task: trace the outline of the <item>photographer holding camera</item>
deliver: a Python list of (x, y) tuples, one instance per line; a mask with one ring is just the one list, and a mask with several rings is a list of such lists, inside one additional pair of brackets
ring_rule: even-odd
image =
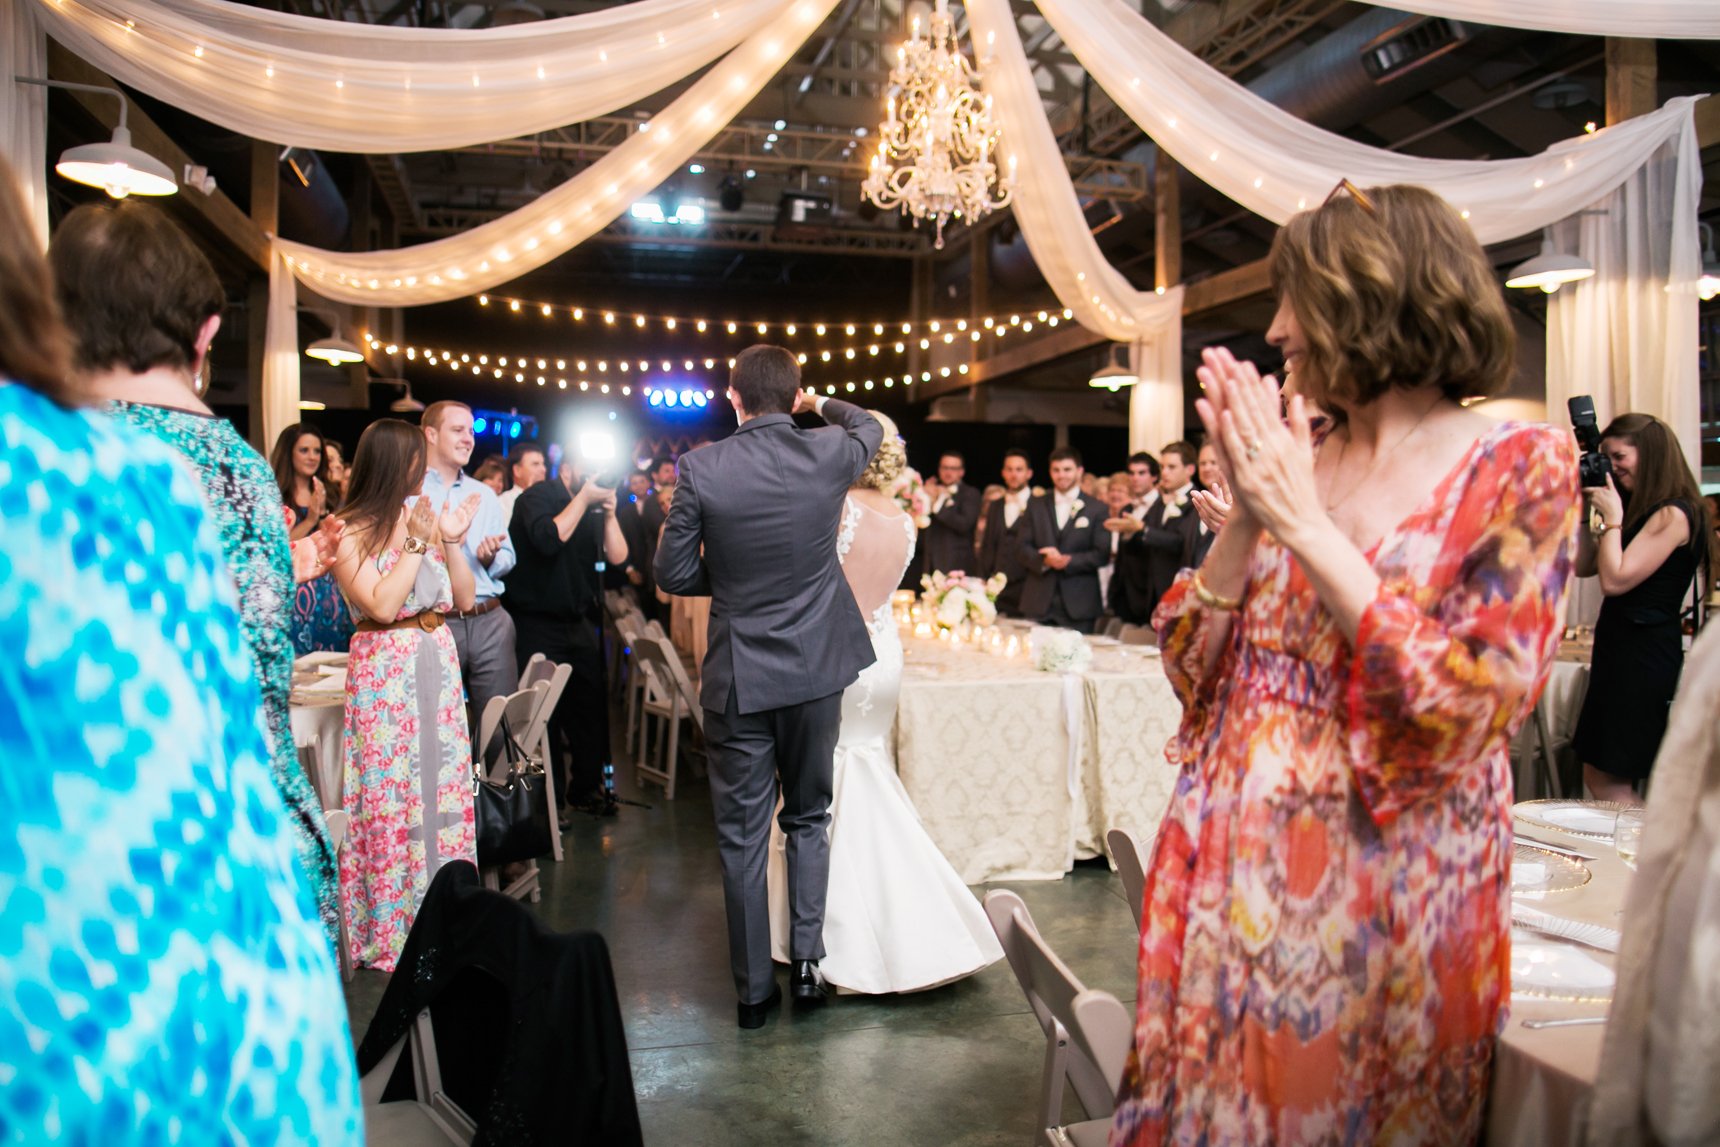
[[(600, 816), (614, 811), (613, 795), (603, 785), (603, 771), (610, 754), (606, 672), (599, 633), (601, 621), (600, 572), (608, 565), (621, 565), (627, 561), (628, 546), (616, 516), (618, 471), (585, 478), (570, 449), (560, 469), (559, 479), (537, 483), (518, 497), (510, 527), (518, 562), (507, 583), (505, 602), (516, 628), (516, 656), (521, 673), (533, 653), (542, 652), (549, 661), (572, 666), (572, 674), (550, 721), (551, 769), (559, 802)], [(569, 757), (564, 768), (562, 742), (565, 736)]]
[(1571, 399), (1572, 420), (1584, 452), (1579, 469), (1591, 512), (1590, 529), (1580, 530), (1576, 574), (1599, 577), (1604, 599), (1596, 627), (1590, 681), (1574, 738), (1574, 749), (1583, 766), (1585, 784), (1596, 799), (1639, 804), (1634, 784), (1647, 778), (1663, 737), (1683, 663), (1681, 616), (1699, 568), (1708, 582), (1720, 553), (1710, 512), (1671, 428), (1651, 415), (1624, 413), (1596, 433), (1592, 401)]

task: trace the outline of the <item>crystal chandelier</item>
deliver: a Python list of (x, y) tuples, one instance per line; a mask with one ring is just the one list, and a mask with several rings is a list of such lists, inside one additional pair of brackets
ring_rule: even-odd
[(898, 50), (898, 64), (889, 75), (898, 92), (888, 100), (886, 121), (881, 125), (879, 146), (861, 193), (882, 209), (900, 208), (918, 218), (934, 218), (937, 229), (936, 248), (944, 247), (942, 231), (949, 217), (975, 219), (1011, 202), (1014, 186), (1012, 156), (1010, 175), (999, 181), (996, 166), (990, 160), (996, 149), (996, 128), (992, 117), (990, 96), (980, 97), (971, 86), (982, 78), (952, 41), (952, 23), (944, 0), (939, 0), (931, 17), (929, 38), (921, 39), (919, 17), (913, 19), (910, 40)]

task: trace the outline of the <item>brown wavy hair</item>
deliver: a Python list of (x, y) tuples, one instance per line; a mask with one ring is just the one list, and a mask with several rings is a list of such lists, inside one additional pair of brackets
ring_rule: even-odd
[(373, 422), (360, 437), (349, 474), (346, 502), (341, 515), (349, 532), (359, 539), (365, 555), (376, 553), (389, 538), (412, 491), (422, 483), (426, 468), (427, 442), (420, 428), (404, 421), (390, 418)]
[(60, 316), (47, 267), (25, 204), (9, 166), (0, 158), (0, 374), (68, 407), (76, 403), (68, 379), (72, 357), (71, 338)]
[(1652, 415), (1632, 412), (1615, 417), (1602, 431), (1602, 439), (1620, 439), (1638, 450), (1633, 486), (1626, 500), (1623, 526), (1627, 530), (1669, 501), (1681, 503), (1689, 514), (1694, 533), (1687, 544), (1700, 556), (1706, 553), (1708, 570), (1707, 580), (1711, 585), (1715, 570), (1720, 568), (1720, 537), (1716, 536), (1711, 510), (1686, 460), (1673, 428)]
[(1303, 368), (1297, 372), (1296, 387), (1316, 406), (1343, 421), (1345, 407), (1370, 404), (1393, 386), (1407, 390), (1435, 384), (1452, 400), (1490, 396), (1505, 388), (1515, 362), (1516, 338), (1501, 289), (1474, 233), (1456, 211), (1435, 193), (1415, 185), (1366, 188), (1366, 200), (1339, 194), (1317, 209), (1295, 215), (1277, 232), (1268, 260), (1274, 292), (1290, 304), (1308, 342)]
[(307, 435), (317, 437), (322, 460), (314, 476), (329, 492), (329, 504), (333, 506), (333, 492), (329, 488), (330, 482), (326, 446), (328, 441), (318, 427), (308, 422), (291, 424), (279, 434), (270, 453), (270, 460), (283, 501), (290, 507), (295, 494), (296, 478), (293, 455), (300, 439)]

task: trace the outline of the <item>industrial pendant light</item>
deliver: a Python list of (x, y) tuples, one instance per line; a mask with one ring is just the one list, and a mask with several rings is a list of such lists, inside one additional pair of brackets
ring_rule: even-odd
[(334, 365), (340, 365), (365, 361), (364, 352), (343, 337), (342, 325), (338, 312), (330, 308), (299, 306), (295, 310), (322, 314), (331, 320), (331, 335), (315, 340), (306, 347), (305, 354), (309, 357), (314, 357)]
[(1139, 380), (1133, 369), (1116, 365), (1113, 354), (1114, 349), (1119, 345), (1126, 348), (1128, 344), (1111, 344), (1106, 350), (1106, 364), (1090, 378), (1089, 385), (1094, 388), (1108, 389), (1114, 392), (1123, 387), (1136, 385)]
[(1555, 252), (1550, 228), (1545, 228), (1541, 253), (1511, 270), (1505, 285), (1510, 288), (1538, 287), (1549, 294), (1557, 291), (1562, 284), (1591, 277), (1596, 273), (1592, 263), (1576, 255)]
[(55, 168), (56, 172), (69, 180), (102, 188), (113, 198), (124, 198), (131, 194), (162, 196), (177, 193), (178, 185), (166, 164), (132, 145), (127, 123), (128, 102), (122, 92), (114, 88), (66, 82), (17, 77), (17, 82), (57, 88), (87, 91), (113, 96), (120, 101), (120, 120), (109, 141), (76, 146), (63, 152)]

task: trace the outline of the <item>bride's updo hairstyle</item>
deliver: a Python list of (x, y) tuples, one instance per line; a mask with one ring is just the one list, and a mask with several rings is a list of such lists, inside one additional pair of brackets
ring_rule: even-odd
[(871, 415), (879, 422), (885, 433), (881, 444), (868, 466), (856, 480), (855, 485), (859, 487), (887, 491), (906, 466), (905, 447), (896, 425), (890, 417), (877, 411), (869, 411)]
[(1397, 185), (1338, 192), (1318, 209), (1296, 214), (1279, 230), (1272, 245), (1269, 265), (1274, 293), (1291, 304), (1308, 346), (1294, 381), (1295, 389), (1321, 410), (1343, 420), (1345, 408), (1368, 405), (1394, 386), (1408, 390), (1435, 383), (1453, 400), (1494, 395), (1506, 386), (1515, 361), (1516, 339), (1500, 287), (1472, 229), (1446, 201), (1421, 186)]

